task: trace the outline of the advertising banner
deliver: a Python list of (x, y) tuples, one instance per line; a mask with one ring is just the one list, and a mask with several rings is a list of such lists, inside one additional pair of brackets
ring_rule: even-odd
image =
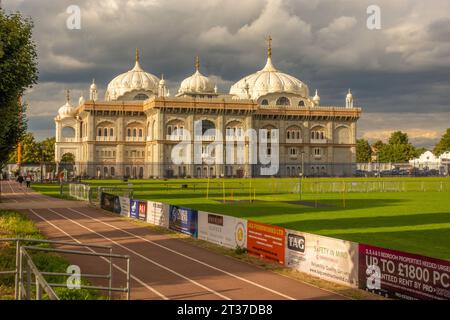
[(413, 254), (361, 244), (359, 246), (359, 285), (361, 289), (367, 290), (387, 297), (411, 300), (420, 299), (435, 300), (445, 300), (450, 299), (450, 261), (446, 261)]
[(118, 213), (123, 216), (129, 217), (130, 215), (130, 199), (127, 197), (118, 196), (119, 202), (120, 210)]
[(100, 204), (102, 209), (112, 212), (114, 212), (114, 204), (116, 196), (111, 194), (106, 193), (102, 193), (101, 196), (101, 202)]
[(139, 201), (138, 206), (138, 219), (142, 221), (146, 221), (147, 219), (147, 201)]
[(198, 238), (218, 245), (233, 249), (238, 247), (242, 248), (246, 248), (247, 236), (247, 221), (233, 217), (214, 214), (206, 212), (198, 212)]
[(285, 261), (285, 229), (280, 227), (260, 223), (252, 221), (248, 221), (247, 226), (247, 250), (250, 255), (254, 255), (265, 258), (274, 262), (284, 265)]
[(191, 235), (195, 238), (197, 238), (198, 214), (196, 210), (189, 209), (171, 205), (169, 210), (169, 228), (175, 231)]
[(167, 228), (169, 228), (169, 205), (157, 202), (148, 201), (147, 204), (147, 222), (150, 223), (154, 225), (161, 226)]
[(137, 200), (131, 200), (130, 203), (130, 217), (135, 219), (139, 219), (139, 201)]
[(357, 288), (358, 286), (358, 258), (359, 256), (357, 243), (316, 235), (290, 230), (286, 230), (286, 266), (293, 268), (305, 273), (327, 280), (351, 286)]

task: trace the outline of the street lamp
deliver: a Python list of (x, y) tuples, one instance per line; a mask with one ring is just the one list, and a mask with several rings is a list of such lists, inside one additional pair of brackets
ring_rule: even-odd
[(302, 195), (301, 197), (302, 191), (302, 183), (304, 175), (304, 156), (305, 152), (303, 150), (301, 153), (301, 173), (299, 175), (299, 197), (301, 201), (302, 197)]
[(41, 145), (39, 146), (40, 152), (40, 180), (41, 184), (43, 181), (43, 164), (44, 160), (43, 153), (43, 146)]

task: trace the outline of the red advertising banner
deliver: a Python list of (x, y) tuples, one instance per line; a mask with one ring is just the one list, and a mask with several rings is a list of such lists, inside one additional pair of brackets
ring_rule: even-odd
[(394, 298), (412, 300), (418, 299), (439, 300), (450, 299), (450, 262), (418, 255), (361, 244), (359, 244), (359, 285), (361, 289), (367, 290), (387, 297)]
[(272, 261), (284, 265), (285, 261), (285, 229), (280, 227), (258, 223), (253, 221), (248, 221), (247, 230), (247, 250), (250, 255), (255, 255)]

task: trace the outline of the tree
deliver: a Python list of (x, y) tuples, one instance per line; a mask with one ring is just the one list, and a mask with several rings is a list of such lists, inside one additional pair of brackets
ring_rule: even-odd
[[(22, 150), (22, 163), (33, 163), (35, 164), (43, 162), (48, 163), (54, 162), (55, 148), (55, 137), (48, 138), (40, 142), (36, 142), (34, 137), (32, 133), (28, 132), (29, 133), (24, 134), (21, 140)], [(17, 147), (10, 154), (8, 163), (17, 163)]]
[(37, 57), (36, 48), (32, 38), (32, 34), (33, 24), (31, 19), (22, 17), (20, 13), (7, 14), (0, 7), (0, 119), (0, 167), (2, 167), (8, 159), (11, 152), (17, 145), (26, 129), (25, 106), (19, 102), (19, 98), (22, 97), (26, 89), (37, 83)]
[[(40, 151), (37, 143), (36, 142), (32, 133), (27, 133), (22, 136), (21, 140), (22, 154), (22, 163), (40, 163)], [(10, 154), (9, 163), (17, 163), (17, 146)]]
[(380, 144), (378, 147), (379, 162), (406, 162), (411, 159), (417, 156), (417, 150), (409, 141), (408, 135), (400, 131), (397, 131), (392, 133), (390, 138), (388, 144)]
[(61, 158), (61, 163), (64, 163), (71, 164), (75, 163), (75, 156), (71, 153), (65, 153)]
[(433, 152), (436, 156), (439, 156), (448, 151), (450, 151), (450, 127), (442, 137), (438, 144), (437, 143), (434, 149)]
[(372, 151), (371, 147), (368, 141), (363, 139), (359, 139), (357, 140), (356, 149), (356, 154), (357, 162), (360, 163), (367, 163), (371, 161)]

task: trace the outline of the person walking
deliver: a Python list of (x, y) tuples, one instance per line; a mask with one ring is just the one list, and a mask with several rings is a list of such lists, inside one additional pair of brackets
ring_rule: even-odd
[(27, 188), (30, 188), (31, 184), (31, 177), (29, 174), (26, 178), (26, 184)]
[(22, 175), (19, 175), (18, 179), (17, 177), (17, 181), (20, 185), (21, 187), (24, 180), (23, 176)]

